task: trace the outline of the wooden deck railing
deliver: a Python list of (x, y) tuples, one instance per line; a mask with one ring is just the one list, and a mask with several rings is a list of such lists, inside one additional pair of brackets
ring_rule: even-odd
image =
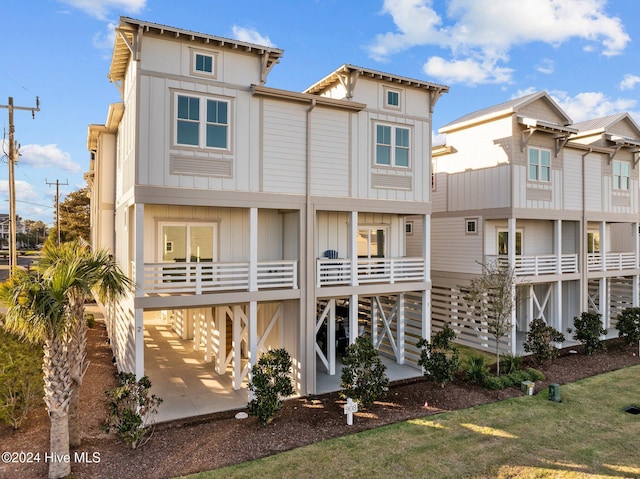
[[(425, 272), (424, 263), (424, 258), (375, 258), (371, 259), (358, 259), (356, 265), (357, 280), (359, 284), (372, 283), (393, 283), (405, 281), (423, 281)], [(351, 271), (352, 263), (350, 259), (318, 259), (316, 270), (316, 286), (321, 287), (351, 284)]]

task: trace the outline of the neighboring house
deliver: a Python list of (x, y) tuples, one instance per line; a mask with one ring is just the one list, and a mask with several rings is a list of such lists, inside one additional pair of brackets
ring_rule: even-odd
[[(0, 239), (4, 240), (8, 242), (9, 238), (10, 230), (10, 214), (0, 214)], [(21, 234), (26, 234), (27, 232), (26, 225), (20, 216), (16, 216), (16, 233)]]
[(263, 350), (285, 347), (293, 359), (296, 390), (303, 395), (321, 392), (320, 377), (331, 377), (333, 390), (338, 389), (340, 349), (363, 333), (369, 333), (382, 354), (394, 364), (412, 367), (413, 375), (419, 375), (417, 339), (430, 336), (430, 260), (428, 235), (422, 239), (418, 253), (410, 257), (405, 252), (406, 215), (413, 215), (423, 231), (430, 229), (431, 117), (435, 103), (448, 87), (345, 64), (302, 93), (266, 87), (267, 74), (281, 60), (282, 50), (122, 17), (118, 25), (109, 78), (121, 90), (122, 102), (110, 106), (106, 124), (89, 126), (88, 147), (92, 154), (91, 171), (87, 174), (92, 200), (92, 245), (109, 248), (123, 269), (137, 282), (136, 292), (107, 308), (107, 325), (118, 369), (145, 374), (144, 333), (148, 315), (159, 311), (182, 339), (193, 340), (193, 347), (202, 352), (202, 360), (214, 363), (217, 374), (231, 376), (233, 389), (245, 388), (248, 372)]
[(602, 315), (603, 324), (613, 337), (616, 316), (623, 308), (638, 305), (639, 254), (638, 229), (638, 160), (640, 148), (640, 129), (627, 113), (572, 125), (571, 120), (545, 92), (538, 92), (461, 117), (440, 129), (446, 136), (446, 145), (435, 147), (433, 153), (432, 231), (432, 309), (434, 330), (439, 329), (446, 320), (452, 323), (462, 343), (481, 348), (494, 346), (485, 329), (466, 309), (458, 287), (468, 284), (469, 278), (482, 273), (482, 265), (501, 260), (515, 269), (518, 283), (512, 320), (513, 332), (502, 340), (502, 350), (514, 353), (520, 352), (529, 323), (539, 317), (571, 339), (566, 329), (573, 327), (573, 318), (585, 311), (595, 311)]

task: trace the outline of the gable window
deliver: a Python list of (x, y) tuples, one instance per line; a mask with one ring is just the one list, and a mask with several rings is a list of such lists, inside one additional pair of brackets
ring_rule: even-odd
[[(508, 248), (509, 240), (508, 235), (508, 231), (502, 230), (498, 232), (498, 255), (505, 255), (509, 254)], [(516, 231), (515, 246), (516, 249), (515, 253), (517, 256), (522, 255), (522, 231)]]
[(550, 151), (533, 148), (528, 148), (528, 179), (533, 181), (550, 182)]
[(381, 258), (385, 257), (385, 238), (386, 234), (384, 228), (374, 227), (360, 227), (358, 233), (357, 244), (358, 258)]
[(207, 53), (200, 51), (193, 51), (191, 59), (191, 72), (192, 74), (210, 77), (216, 77), (216, 55)]
[(613, 188), (619, 190), (629, 190), (629, 163), (618, 161), (613, 161)]
[(181, 95), (177, 95), (176, 136), (176, 144), (205, 148), (229, 149), (229, 102), (222, 100)]
[(400, 91), (393, 89), (385, 89), (385, 106), (396, 109), (400, 109)]
[(409, 167), (410, 132), (408, 128), (397, 127), (389, 125), (376, 124), (376, 146), (375, 161), (376, 165), (402, 167)]

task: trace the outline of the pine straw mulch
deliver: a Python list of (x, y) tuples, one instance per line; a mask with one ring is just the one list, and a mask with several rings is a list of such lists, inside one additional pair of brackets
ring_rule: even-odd
[[(501, 400), (523, 394), (516, 388), (499, 391), (492, 391), (457, 380), (443, 388), (422, 379), (393, 383), (386, 397), (366, 411), (356, 413), (353, 426), (347, 426), (342, 407), (344, 403), (335, 393), (309, 398), (298, 398), (287, 401), (282, 411), (268, 427), (260, 427), (254, 417), (242, 421), (234, 418), (236, 411), (159, 424), (149, 442), (139, 449), (131, 450), (116, 435), (103, 433), (100, 426), (107, 413), (104, 391), (116, 385), (115, 372), (103, 322), (98, 321), (96, 327), (88, 332), (88, 358), (91, 362), (81, 393), (81, 412), (83, 423), (83, 444), (77, 451), (72, 451), (72, 477), (86, 479), (168, 478), (221, 467), (277, 453), (323, 440), (409, 419)], [(608, 340), (606, 352), (589, 357), (564, 351), (560, 358), (543, 370), (547, 380), (536, 383), (536, 391), (546, 388), (550, 383), (565, 384), (587, 377), (640, 363), (636, 348), (623, 345), (619, 340)], [(0, 425), (0, 452), (11, 451), (40, 452), (41, 458), (48, 449), (49, 423), (44, 407), (33, 412), (17, 432), (4, 425)], [(0, 464), (0, 478), (13, 479), (46, 478), (48, 465), (42, 462), (27, 464)], [(100, 462), (73, 461), (74, 452), (85, 452)]]

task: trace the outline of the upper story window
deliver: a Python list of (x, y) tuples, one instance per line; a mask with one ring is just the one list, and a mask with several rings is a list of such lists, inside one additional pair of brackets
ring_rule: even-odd
[(175, 140), (176, 144), (204, 148), (229, 149), (229, 102), (224, 100), (190, 96), (177, 94), (176, 99), (177, 104), (176, 113), (176, 135)]
[(613, 161), (613, 188), (619, 190), (629, 190), (629, 163), (625, 162), (617, 161)]
[(587, 253), (600, 253), (600, 236), (598, 231), (587, 232)]
[(360, 226), (358, 231), (357, 248), (359, 258), (384, 258), (385, 256), (386, 243), (385, 239), (386, 235), (386, 228), (382, 227), (372, 227)]
[[(500, 230), (498, 233), (498, 255), (505, 255), (509, 254), (509, 238), (508, 231), (504, 230)], [(522, 231), (517, 229), (515, 240), (515, 255), (517, 256), (522, 255)]]
[(192, 74), (199, 75), (203, 75), (211, 77), (216, 77), (216, 55), (195, 51), (192, 54), (192, 61), (191, 66)]
[(528, 179), (533, 181), (550, 182), (550, 151), (533, 148), (528, 148)]
[(376, 141), (375, 164), (382, 166), (388, 166), (409, 168), (410, 133), (410, 129), (388, 125), (376, 124)]
[(385, 98), (384, 99), (384, 106), (389, 108), (396, 109), (400, 109), (401, 103), (401, 93), (398, 89), (385, 88), (384, 93)]

